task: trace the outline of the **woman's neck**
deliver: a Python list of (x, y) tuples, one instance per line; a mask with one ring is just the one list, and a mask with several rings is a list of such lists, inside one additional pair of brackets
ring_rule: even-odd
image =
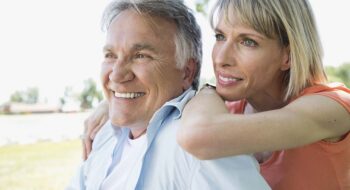
[(247, 98), (247, 101), (253, 109), (253, 113), (255, 112), (259, 112), (272, 110), (281, 108), (287, 105), (288, 101), (284, 100), (284, 95), (281, 90), (280, 90), (275, 93), (267, 92), (264, 93), (264, 92), (261, 93), (257, 96), (249, 98)]

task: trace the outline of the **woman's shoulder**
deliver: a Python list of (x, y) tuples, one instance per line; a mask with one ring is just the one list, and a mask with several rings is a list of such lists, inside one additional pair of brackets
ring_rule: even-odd
[(346, 94), (350, 94), (350, 89), (348, 88), (343, 84), (338, 82), (333, 82), (335, 83), (320, 84), (314, 85), (306, 88), (301, 92), (299, 96), (307, 95), (308, 94), (323, 93), (336, 91), (343, 92)]
[(332, 99), (339, 103), (344, 107), (350, 112), (350, 89), (345, 86), (344, 84), (335, 82), (337, 83), (335, 83), (321, 84), (312, 86), (304, 89), (296, 99), (298, 99), (305, 96), (315, 95), (319, 95), (327, 97)]

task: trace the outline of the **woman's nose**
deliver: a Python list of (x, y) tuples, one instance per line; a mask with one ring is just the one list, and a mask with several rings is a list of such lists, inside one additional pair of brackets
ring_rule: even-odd
[(235, 64), (234, 57), (235, 52), (234, 47), (233, 45), (227, 42), (226, 43), (220, 44), (216, 44), (214, 47), (212, 56), (213, 58), (213, 63), (217, 66), (231, 66)]

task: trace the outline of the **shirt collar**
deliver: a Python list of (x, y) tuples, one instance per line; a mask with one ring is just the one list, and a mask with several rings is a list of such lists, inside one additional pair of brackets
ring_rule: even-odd
[[(194, 96), (196, 91), (191, 87), (188, 89), (179, 96), (167, 102), (157, 111), (155, 113), (150, 121), (150, 124), (159, 114), (159, 112), (164, 112), (164, 110), (170, 110), (172, 107), (176, 113), (174, 117), (174, 119), (178, 119), (181, 117), (183, 109), (188, 101)], [(162, 115), (161, 113), (160, 115)]]

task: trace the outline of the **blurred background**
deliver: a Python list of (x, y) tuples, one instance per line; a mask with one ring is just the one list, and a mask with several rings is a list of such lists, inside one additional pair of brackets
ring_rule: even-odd
[[(81, 144), (79, 137), (83, 130), (83, 122), (90, 112), (103, 98), (99, 77), (99, 72), (105, 35), (100, 26), (100, 19), (104, 8), (110, 0), (30, 0), (1, 0), (0, 5), (0, 121), (0, 190), (54, 190), (63, 189), (75, 173), (81, 160)], [(314, 10), (324, 49), (324, 64), (330, 80), (342, 82), (350, 87), (350, 53), (348, 47), (350, 43), (350, 28), (348, 24), (350, 1), (342, 0), (325, 1), (315, 0), (309, 0)], [(202, 82), (214, 81), (211, 63), (211, 49), (214, 42), (214, 35), (208, 23), (208, 13), (215, 0), (185, 0), (186, 4), (194, 10), (198, 21), (202, 28), (204, 49), (202, 73)]]

